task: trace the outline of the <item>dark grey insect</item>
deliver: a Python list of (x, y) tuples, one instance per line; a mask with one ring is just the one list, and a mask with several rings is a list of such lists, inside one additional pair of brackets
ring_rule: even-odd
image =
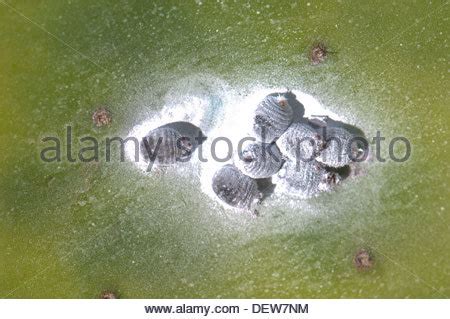
[(193, 147), (192, 143), (189, 138), (185, 138), (177, 131), (173, 129), (165, 127), (161, 127), (150, 131), (147, 136), (145, 136), (141, 142), (141, 151), (144, 158), (147, 161), (153, 160), (155, 164), (164, 165), (170, 165), (183, 160), (190, 156), (190, 152)]
[(281, 93), (279, 94), (272, 94), (265, 97), (264, 100), (259, 103), (253, 115), (253, 131), (257, 139), (262, 142), (271, 143), (280, 137), (286, 130), (293, 121), (293, 109), (284, 95)]
[(282, 153), (293, 161), (299, 160), (303, 161), (307, 160), (311, 160), (318, 156), (324, 145), (322, 137), (316, 129), (308, 122), (298, 122), (291, 125), (276, 142)]
[(328, 190), (340, 182), (340, 176), (335, 172), (328, 171), (324, 165), (316, 161), (300, 162), (297, 163), (288, 159), (285, 163), (280, 171), (277, 175), (277, 187), (279, 186), (283, 189), (291, 193), (305, 198), (310, 197), (324, 190)]
[(283, 158), (276, 144), (270, 144), (256, 142), (247, 144), (243, 147), (242, 151), (238, 153), (235, 159), (235, 164), (244, 174), (254, 178), (267, 178), (278, 172), (283, 163)]
[(353, 134), (344, 128), (342, 127), (326, 127), (324, 131), (325, 147), (321, 152), (317, 159), (319, 161), (331, 167), (342, 167), (351, 163), (354, 159), (359, 158), (364, 147), (360, 141), (354, 139), (357, 135)]
[(231, 206), (238, 208), (252, 210), (256, 204), (260, 201), (262, 196), (258, 189), (256, 181), (250, 177), (243, 174), (235, 165), (227, 164), (218, 170), (213, 177), (212, 182), (212, 187), (214, 192), (222, 201)]

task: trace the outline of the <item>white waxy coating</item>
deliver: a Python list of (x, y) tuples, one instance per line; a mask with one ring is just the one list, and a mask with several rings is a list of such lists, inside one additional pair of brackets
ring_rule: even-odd
[[(182, 137), (176, 130), (169, 128), (158, 128), (151, 131), (148, 135), (144, 137), (141, 143), (141, 150), (146, 161), (149, 161), (154, 155), (154, 163), (161, 165), (171, 165), (182, 159), (185, 154), (186, 149), (182, 147)], [(144, 139), (148, 142), (146, 146), (144, 140)], [(149, 151), (151, 152), (149, 157)]]
[(219, 169), (214, 175), (212, 181), (212, 188), (217, 197), (225, 203), (233, 207), (251, 210), (256, 203), (261, 199), (261, 194), (258, 190), (257, 184), (255, 180), (243, 174), (238, 168), (231, 164), (227, 164)]
[(325, 148), (321, 152), (317, 159), (317, 160), (326, 165), (333, 167), (341, 167), (350, 164), (357, 156), (360, 149), (358, 145), (358, 141), (353, 140), (356, 136), (344, 128), (340, 127), (327, 127), (324, 132), (325, 132), (324, 138), (326, 139), (326, 144)]
[(253, 120), (253, 132), (256, 138), (261, 142), (270, 143), (279, 138), (286, 130), (292, 122), (294, 113), (286, 98), (281, 94), (272, 94), (267, 96), (259, 103), (254, 112), (252, 120)]
[(282, 155), (279, 150), (276, 144), (270, 144), (255, 142), (245, 145), (240, 152), (236, 152), (235, 159), (235, 164), (244, 174), (253, 178), (267, 178), (278, 172), (283, 163)]
[(279, 189), (286, 193), (304, 198), (309, 198), (322, 191), (328, 189), (334, 185), (337, 181), (338, 176), (335, 173), (329, 172), (319, 163), (313, 160), (313, 161), (304, 162), (300, 161), (297, 163), (288, 159), (277, 175), (275, 175), (274, 181)]
[(303, 161), (314, 159), (319, 153), (323, 146), (323, 140), (315, 128), (307, 122), (301, 122), (297, 123), (293, 123), (276, 142), (281, 152), (290, 159), (294, 161), (299, 160)]

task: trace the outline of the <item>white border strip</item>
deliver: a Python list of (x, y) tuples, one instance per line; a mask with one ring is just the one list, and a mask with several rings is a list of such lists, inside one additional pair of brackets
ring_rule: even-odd
[[(111, 319), (118, 318), (181, 318), (185, 319), (198, 318), (297, 318), (340, 318), (353, 319), (406, 318), (410, 319), (419, 318), (450, 318), (450, 300), (413, 300), (397, 300), (393, 299), (385, 300), (376, 299), (340, 300), (322, 299), (318, 300), (276, 299), (263, 300), (233, 299), (218, 300), (204, 299), (188, 299), (118, 300), (11, 300), (0, 300), (0, 318), (37, 318), (54, 319), (105, 318)], [(172, 307), (172, 313), (147, 313), (146, 307), (161, 307)], [(229, 313), (217, 313), (225, 310)]]

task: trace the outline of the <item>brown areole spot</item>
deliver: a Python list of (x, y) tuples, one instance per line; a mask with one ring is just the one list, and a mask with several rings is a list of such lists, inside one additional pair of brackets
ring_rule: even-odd
[(100, 299), (118, 299), (118, 298), (117, 294), (111, 291), (103, 291), (100, 296)]
[(99, 127), (103, 126), (108, 125), (111, 123), (112, 119), (111, 114), (105, 107), (100, 107), (102, 108), (99, 108), (93, 113), (92, 118), (93, 121), (96, 126)]
[(364, 249), (360, 249), (356, 254), (354, 258), (353, 262), (355, 266), (358, 270), (367, 270), (372, 268), (374, 263), (373, 258), (369, 253), (368, 251)]
[(321, 63), (326, 59), (328, 52), (327, 48), (326, 47), (323, 43), (316, 43), (312, 48), (310, 52), (310, 60), (313, 65), (317, 65)]

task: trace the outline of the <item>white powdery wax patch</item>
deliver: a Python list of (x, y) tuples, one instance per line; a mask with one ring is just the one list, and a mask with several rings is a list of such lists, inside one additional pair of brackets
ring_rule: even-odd
[[(187, 96), (184, 103), (175, 105), (165, 105), (162, 110), (149, 119), (133, 127), (128, 134), (127, 138), (135, 137), (139, 143), (150, 131), (168, 123), (182, 121), (188, 122), (201, 128), (202, 121), (209, 105), (209, 101), (195, 96)], [(141, 153), (139, 153), (138, 161), (135, 160), (135, 145), (132, 143), (126, 143), (125, 149), (125, 153), (128, 159), (134, 162), (139, 169), (146, 171), (149, 163), (145, 161)], [(191, 156), (195, 157), (195, 153)]]
[(305, 111), (304, 117), (311, 118), (315, 116), (320, 115), (328, 116), (335, 120), (342, 121), (346, 121), (346, 119), (326, 109), (317, 99), (310, 95), (296, 90), (291, 91), (296, 95), (296, 99), (304, 105)]
[[(212, 130), (208, 133), (208, 138), (202, 146), (202, 155), (208, 161), (203, 163), (199, 166), (200, 172), (201, 190), (210, 197), (217, 201), (228, 209), (230, 207), (218, 199), (212, 188), (212, 179), (216, 171), (224, 165), (233, 163), (233, 158), (238, 150), (240, 142), (242, 148), (249, 138), (255, 138), (252, 127), (253, 123), (252, 118), (255, 110), (260, 102), (268, 95), (277, 92), (282, 93), (286, 92), (286, 88), (253, 88), (247, 95), (243, 97), (236, 94), (229, 96), (224, 104), (224, 113), (221, 122), (217, 122)], [(320, 102), (310, 95), (297, 90), (291, 90), (297, 99), (305, 108), (305, 117), (311, 117), (319, 115), (324, 116), (328, 116), (335, 120), (344, 121), (345, 119), (326, 109), (320, 103)], [(289, 194), (290, 190), (286, 189), (282, 190), (280, 188), (280, 192), (275, 191), (275, 194)], [(228, 144), (225, 139), (232, 142)]]
[[(159, 113), (155, 113), (152, 117), (133, 127), (127, 137), (135, 137), (139, 142), (152, 130), (169, 123), (180, 121), (188, 122), (200, 128), (208, 139), (192, 154), (191, 159), (188, 163), (181, 163), (173, 167), (173, 171), (181, 173), (187, 168), (194, 176), (199, 176), (201, 191), (222, 206), (231, 209), (228, 205), (219, 200), (212, 188), (212, 180), (214, 175), (222, 166), (233, 163), (233, 159), (238, 149), (239, 145), (243, 146), (253, 138), (252, 119), (253, 113), (258, 105), (267, 95), (277, 92), (282, 93), (286, 92), (286, 88), (266, 88), (256, 87), (250, 90), (248, 94), (244, 95), (238, 93), (228, 87), (224, 91), (222, 87), (216, 91), (212, 90), (208, 94), (177, 96), (175, 104), (166, 104)], [(339, 121), (345, 121), (345, 119), (324, 108), (320, 102), (310, 95), (297, 90), (290, 90), (305, 109), (304, 117), (326, 116)], [(133, 143), (127, 143), (125, 149), (127, 158), (135, 163), (140, 170), (147, 171), (148, 164), (140, 154), (139, 161), (135, 161), (135, 149)], [(289, 190), (275, 188), (275, 195), (289, 195)]]

